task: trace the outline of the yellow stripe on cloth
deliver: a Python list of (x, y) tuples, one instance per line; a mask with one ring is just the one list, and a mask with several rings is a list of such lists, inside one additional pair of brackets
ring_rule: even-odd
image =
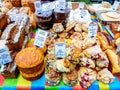
[(93, 14), (91, 17), (91, 19), (95, 19), (96, 18)]
[(19, 76), (17, 86), (31, 86), (31, 84), (32, 82), (27, 80), (23, 78), (21, 74), (20, 73), (20, 78)]
[(103, 31), (102, 25), (98, 22), (99, 28), (100, 26), (100, 31), (105, 33), (108, 34), (107, 30), (104, 29)]
[(109, 85), (101, 82), (99, 80), (98, 82), (99, 86), (99, 90), (109, 90)]

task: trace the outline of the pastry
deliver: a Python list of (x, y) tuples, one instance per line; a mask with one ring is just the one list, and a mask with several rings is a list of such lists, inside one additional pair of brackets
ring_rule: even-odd
[(66, 25), (66, 32), (68, 32), (72, 29), (73, 29), (76, 24), (76, 21), (70, 21), (72, 22), (68, 22)]
[(3, 32), (3, 30), (7, 25), (8, 24), (7, 20), (8, 16), (4, 13), (0, 12), (0, 30), (2, 30)]
[(45, 65), (44, 67), (44, 62), (43, 58), (44, 60), (44, 55), (42, 51), (41, 51), (35, 47), (28, 47), (30, 48), (26, 48), (22, 50), (16, 55), (15, 60), (16, 63), (20, 71), (24, 78), (29, 79), (27, 80), (32, 80), (36, 79), (43, 73)]
[(46, 77), (46, 82), (50, 83), (48, 84), (51, 85), (58, 85), (59, 84), (61, 80), (61, 75), (62, 77), (61, 73), (57, 72), (52, 68), (48, 68), (47, 73), (46, 71), (46, 75), (45, 79)]
[(106, 68), (102, 69), (102, 70), (98, 72), (97, 77), (98, 80), (104, 83), (108, 83), (106, 84), (113, 82), (115, 78), (110, 71)]
[(99, 38), (100, 44), (103, 50), (110, 49), (112, 48), (111, 44), (113, 39), (111, 36), (103, 32), (98, 32), (97, 35), (98, 40)]
[(109, 60), (112, 67), (111, 66), (112, 70), (112, 74), (120, 74), (120, 67), (119, 62), (120, 62), (119, 58), (119, 54), (117, 55), (114, 50), (107, 49), (106, 51), (105, 51), (107, 55)]
[(80, 66), (90, 68), (95, 68), (95, 61), (86, 57), (82, 57), (81, 59), (80, 57), (80, 64), (79, 62)]
[(78, 76), (79, 78), (80, 85), (84, 88), (88, 88), (96, 79), (97, 74), (96, 71), (93, 70), (85, 67), (80, 67), (78, 74), (79, 73), (78, 75), (80, 76)]
[(82, 32), (82, 27), (80, 23), (77, 23), (75, 26), (74, 30), (77, 32)]
[(13, 8), (13, 6), (10, 0), (4, 0), (2, 3), (2, 7), (5, 7), (9, 9), (9, 10)]
[(59, 33), (63, 31), (64, 29), (62, 24), (60, 23), (55, 23), (53, 26), (53, 28), (54, 32)]
[(66, 85), (71, 86), (73, 86), (77, 84), (78, 80), (78, 74), (76, 70), (72, 70), (74, 71), (67, 73), (63, 73), (63, 81)]
[(15, 7), (20, 7), (21, 5), (21, 0), (11, 0), (12, 5)]
[(47, 63), (49, 63), (48, 67), (50, 67), (54, 69), (55, 71), (60, 72), (71, 72), (75, 67), (75, 65), (71, 64), (71, 62), (67, 59), (61, 59), (59, 60), (51, 60)]

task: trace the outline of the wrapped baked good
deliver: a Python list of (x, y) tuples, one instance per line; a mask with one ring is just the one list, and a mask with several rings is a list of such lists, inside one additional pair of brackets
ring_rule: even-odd
[(10, 53), (10, 54), (12, 61), (6, 64), (2, 65), (1, 66), (0, 70), (0, 74), (4, 76), (6, 78), (17, 78), (17, 77), (19, 73), (16, 63), (14, 61), (15, 57), (18, 52), (9, 51)]
[(11, 0), (12, 5), (15, 7), (20, 7), (21, 5), (21, 0)]
[(7, 25), (8, 24), (7, 20), (8, 16), (4, 13), (0, 12), (0, 30), (2, 30), (3, 32), (3, 30)]
[(46, 71), (46, 75), (45, 79), (46, 77), (46, 82), (50, 83), (48, 84), (51, 85), (58, 85), (59, 84), (61, 80), (61, 75), (62, 77), (61, 73), (57, 72), (52, 68), (48, 68), (48, 70)]
[(9, 10), (13, 8), (13, 6), (10, 0), (4, 0), (2, 3), (2, 7), (5, 7), (9, 9)]
[(71, 64), (71, 62), (67, 59), (63, 59), (59, 60), (49, 60), (48, 63), (48, 67), (50, 67), (54, 69), (55, 71), (60, 72), (71, 72), (75, 67), (75, 65)]
[(41, 76), (44, 71), (45, 65), (44, 66), (44, 62), (43, 58), (44, 60), (44, 55), (42, 51), (41, 51), (35, 47), (31, 47), (23, 49), (16, 55), (15, 60), (15, 61), (23, 77), (29, 80), (33, 80), (37, 79)]
[(107, 49), (106, 51), (105, 51), (107, 55), (111, 65), (112, 70), (112, 74), (120, 74), (120, 69), (119, 60), (120, 62), (119, 57), (120, 55), (118, 53), (118, 56), (114, 50)]
[(113, 39), (111, 36), (103, 32), (98, 32), (97, 35), (98, 40), (99, 38), (100, 44), (103, 50), (110, 49), (112, 48), (111, 44)]
[(63, 73), (63, 81), (66, 85), (71, 86), (73, 86), (77, 84), (78, 80), (78, 74), (76, 70), (74, 70), (68, 73)]
[(82, 57), (81, 59), (80, 57), (80, 64), (79, 62), (80, 66), (90, 68), (95, 68), (95, 61), (86, 57)]
[(84, 88), (86, 88), (90, 86), (96, 79), (97, 74), (96, 71), (93, 70), (85, 67), (80, 67), (78, 74), (79, 72), (78, 76), (79, 74), (78, 78), (79, 76), (80, 85)]
[(98, 72), (97, 77), (98, 80), (104, 83), (108, 83), (106, 84), (113, 82), (115, 78), (110, 71), (106, 68), (102, 69), (102, 70)]

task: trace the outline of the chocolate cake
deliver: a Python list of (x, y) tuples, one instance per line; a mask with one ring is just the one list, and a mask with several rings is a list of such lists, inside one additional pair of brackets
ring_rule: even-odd
[(37, 18), (37, 23), (39, 28), (40, 27), (42, 29), (47, 30), (51, 28), (52, 28), (53, 23), (53, 19), (52, 15), (53, 17), (52, 10), (50, 11), (51, 10), (47, 11), (41, 11), (40, 13), (36, 14)]

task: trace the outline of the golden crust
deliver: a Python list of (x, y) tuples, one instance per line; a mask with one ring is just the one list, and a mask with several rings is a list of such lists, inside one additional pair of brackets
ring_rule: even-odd
[(16, 56), (15, 60), (17, 65), (22, 68), (32, 68), (36, 66), (42, 62), (44, 58), (43, 52), (42, 52), (38, 49), (35, 47), (29, 47), (31, 48), (26, 48), (20, 51)]

